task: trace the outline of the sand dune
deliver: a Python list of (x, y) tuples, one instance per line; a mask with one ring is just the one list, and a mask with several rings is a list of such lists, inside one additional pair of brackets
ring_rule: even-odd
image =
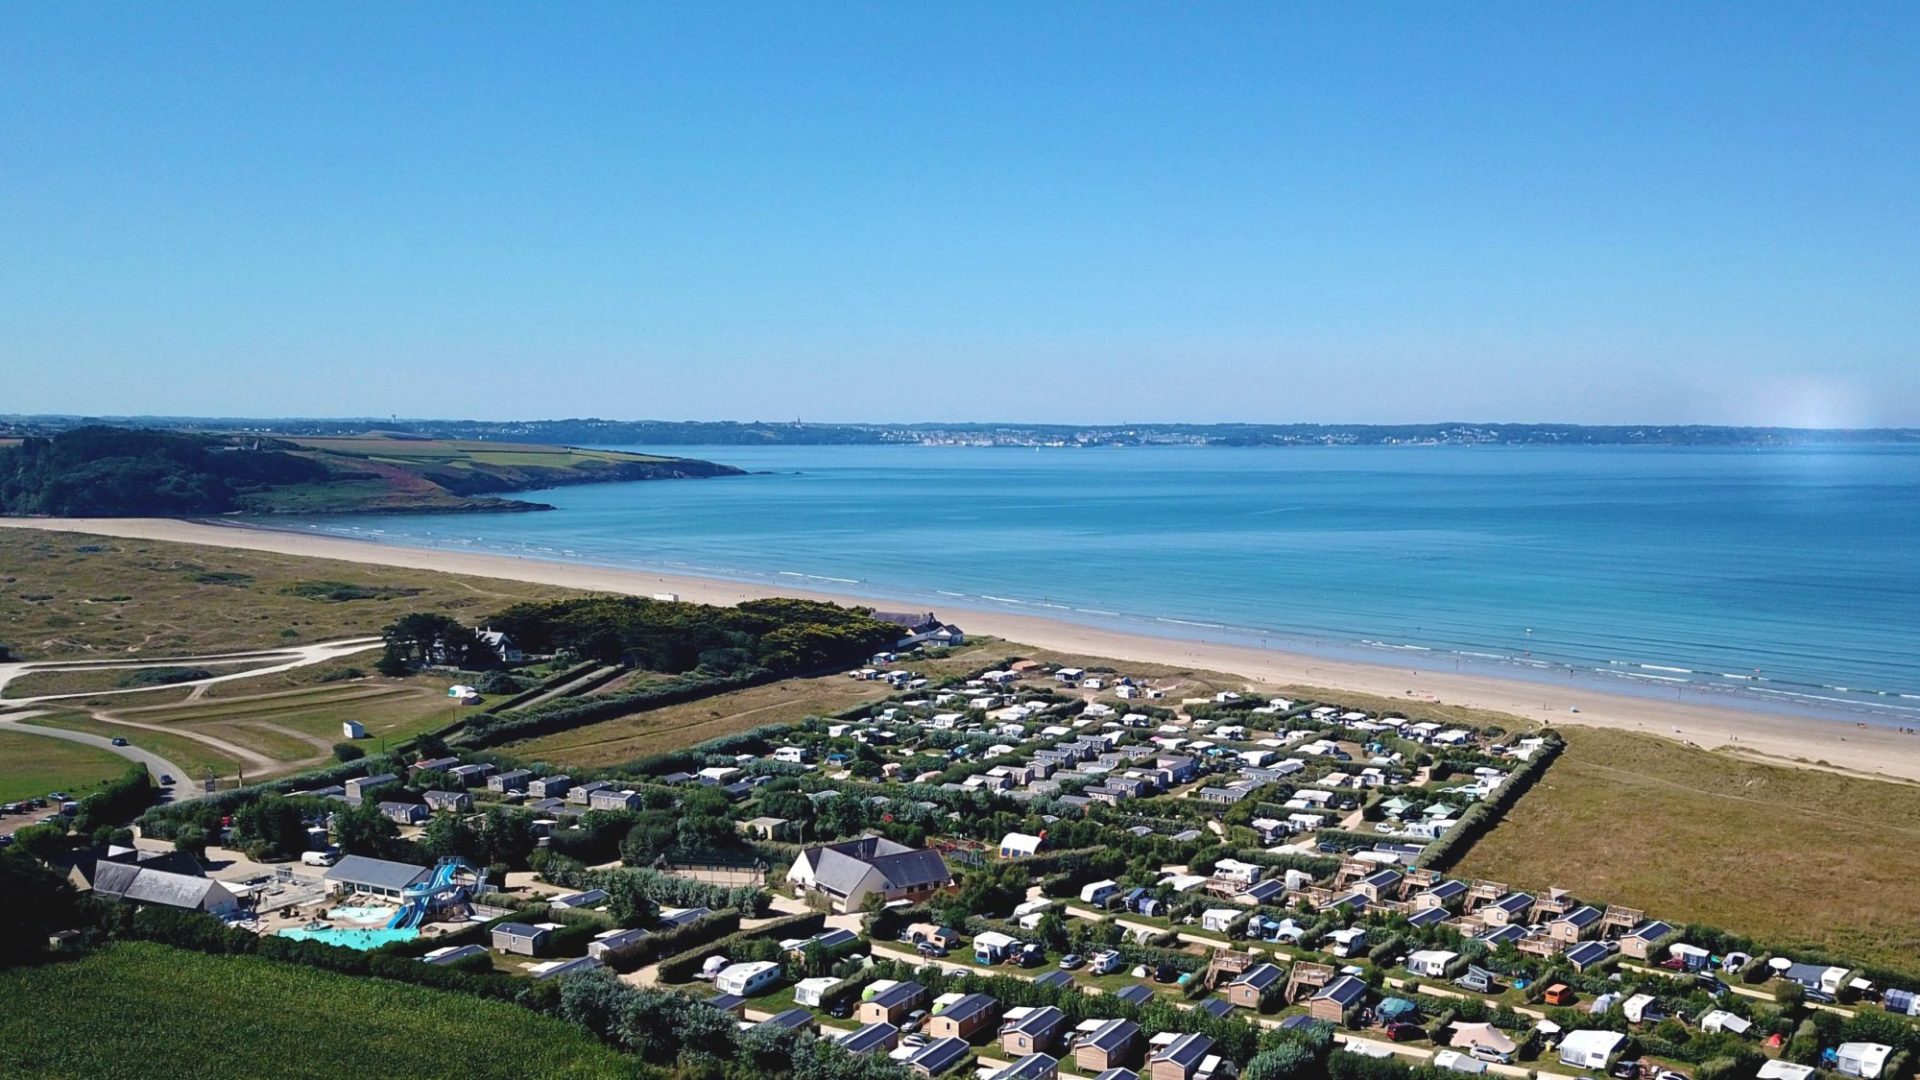
[[(1407, 700), (1425, 700), (1510, 713), (1541, 722), (1625, 729), (1792, 763), (1920, 782), (1920, 737), (1882, 728), (1730, 708), (1723, 703), (1657, 699), (1454, 671), (1337, 660), (1267, 649), (1121, 633), (1027, 616), (943, 606), (939, 614), (970, 631), (1055, 650), (1116, 659), (1204, 668), (1276, 685), (1311, 685)], [(504, 556), (397, 547), (356, 540), (217, 523), (154, 519), (0, 519), (0, 526), (180, 542), (536, 582), (580, 589), (644, 595), (671, 591), (692, 602), (727, 603), (775, 594), (866, 605), (873, 601), (817, 592)]]

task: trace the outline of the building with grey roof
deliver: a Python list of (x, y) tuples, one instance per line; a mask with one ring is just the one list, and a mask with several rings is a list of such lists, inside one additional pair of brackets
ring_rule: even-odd
[(919, 901), (952, 884), (952, 875), (940, 853), (927, 848), (913, 849), (876, 835), (851, 841), (805, 849), (790, 868), (787, 879), (801, 888), (823, 893), (837, 912), (861, 911), (869, 894), (879, 894), (887, 900)]
[(139, 865), (103, 861), (97, 865), (92, 888), (96, 895), (130, 903), (151, 904), (223, 915), (236, 913), (240, 906), (238, 897), (219, 882), (204, 877), (167, 871)]
[(361, 893), (398, 899), (405, 887), (427, 880), (432, 876), (427, 867), (357, 855), (346, 855), (322, 875), (336, 891)]

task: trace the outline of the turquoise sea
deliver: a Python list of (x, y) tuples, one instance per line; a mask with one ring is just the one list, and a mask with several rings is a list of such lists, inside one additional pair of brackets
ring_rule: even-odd
[(1758, 706), (1905, 725), (1920, 724), (1920, 447), (1781, 449), (1437, 447), (1020, 449), (895, 447), (645, 447), (754, 469), (748, 478), (583, 486), (534, 495), (562, 509), (546, 514), (326, 518), (303, 527), (392, 543), (518, 554), (835, 591), (925, 607), (986, 607), (1143, 632), (1440, 667), (1482, 667), (1529, 679), (1581, 680), (1642, 694), (1720, 696)]

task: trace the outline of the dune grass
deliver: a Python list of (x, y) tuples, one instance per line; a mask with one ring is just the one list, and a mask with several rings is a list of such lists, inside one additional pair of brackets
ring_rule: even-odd
[[(576, 591), (535, 584), (259, 552), (79, 534), (9, 530), (0, 546), (0, 639), (21, 659), (153, 657), (270, 648), (376, 633), (399, 615), (412, 611), (435, 611), (472, 620), (520, 601), (581, 595)], [(316, 582), (360, 585), (376, 594), (369, 599), (339, 600), (311, 597), (336, 594), (310, 588)]]
[(1566, 887), (1590, 902), (1613, 902), (1641, 908), (1671, 922), (1703, 922), (1780, 947), (1815, 945), (1856, 960), (1920, 972), (1920, 897), (1911, 886), (1920, 876), (1920, 786), (1762, 763), (1640, 734), (1571, 727), (1566, 752), (1502, 822), (1474, 847), (1456, 868), (1456, 876), (1499, 880), (1527, 888)]

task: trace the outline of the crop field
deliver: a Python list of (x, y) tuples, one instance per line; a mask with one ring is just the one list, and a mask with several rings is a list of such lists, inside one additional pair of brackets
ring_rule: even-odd
[(40, 797), (57, 790), (78, 798), (83, 797), (126, 772), (132, 763), (105, 750), (62, 740), (12, 731), (0, 731), (0, 802), (9, 802), (28, 797)]
[[(894, 689), (885, 683), (856, 680), (837, 674), (786, 680), (608, 720), (580, 728), (508, 745), (503, 750), (521, 759), (542, 761), (579, 768), (610, 766), (642, 756), (664, 752), (767, 725), (796, 723), (810, 716), (824, 716), (890, 696)], [(1005, 643), (972, 644), (938, 660), (914, 662), (908, 666), (931, 677), (968, 673), (1004, 655)]]
[(1529, 888), (1566, 887), (1583, 899), (1627, 904), (1676, 923), (1701, 921), (1775, 946), (1816, 945), (1868, 962), (1909, 971), (1920, 968), (1920, 899), (1911, 886), (1920, 876), (1920, 786), (1760, 763), (1645, 735), (1576, 727), (1565, 729), (1569, 747), (1543, 778), (1456, 867), (1456, 876), (1497, 880)]
[(0, 972), (0, 998), (18, 1004), (41, 1001), (49, 1007), (0, 1010), (0, 1075), (84, 1077), (111, 1080), (165, 1076), (179, 1078), (271, 1077), (321, 1080), (363, 1074), (430, 1078), (632, 1077), (635, 1064), (572, 1025), (510, 1004), (380, 980), (357, 978), (245, 956), (213, 956), (146, 943), (122, 943), (78, 961)]

